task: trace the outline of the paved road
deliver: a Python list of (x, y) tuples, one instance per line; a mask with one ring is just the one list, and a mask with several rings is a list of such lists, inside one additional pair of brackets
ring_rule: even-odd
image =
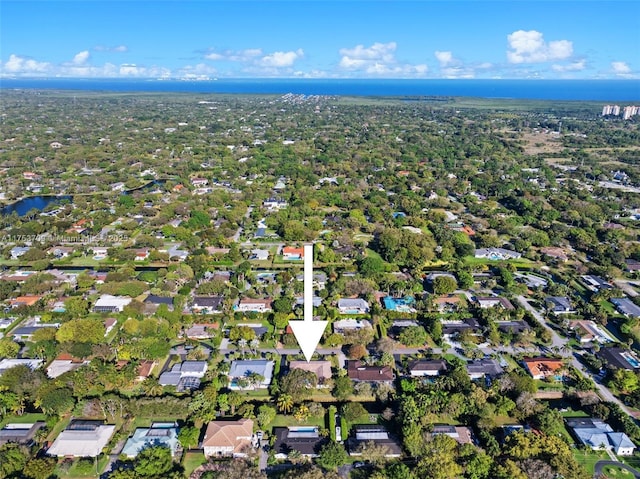
[(638, 281), (631, 281), (624, 279), (618, 279), (614, 281), (614, 284), (630, 297), (634, 297), (638, 296), (638, 292), (634, 288), (638, 283)]
[(586, 377), (591, 378), (594, 382), (598, 392), (602, 399), (619, 405), (622, 410), (633, 418), (634, 416), (629, 408), (617, 398), (595, 377), (591, 373), (578, 359), (575, 355), (569, 356), (562, 352), (562, 348), (566, 345), (566, 340), (560, 336), (551, 328), (547, 325), (542, 314), (530, 305), (524, 296), (518, 296), (517, 299), (522, 306), (533, 315), (536, 320), (551, 333), (552, 341), (552, 346), (558, 348), (562, 356), (570, 359), (571, 363), (577, 370), (582, 372)]
[(633, 474), (635, 478), (640, 479), (640, 472), (633, 468), (625, 464), (615, 461), (598, 461), (594, 467), (594, 478), (599, 478), (603, 472), (603, 468), (607, 466), (615, 466), (626, 470)]

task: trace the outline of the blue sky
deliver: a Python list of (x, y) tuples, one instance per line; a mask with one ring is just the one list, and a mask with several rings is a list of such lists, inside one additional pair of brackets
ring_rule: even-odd
[(0, 0), (0, 77), (82, 77), (163, 78), (290, 77), (313, 78), (470, 78), (621, 79), (640, 78), (640, 0), (598, 1), (517, 0), (381, 1), (351, 0), (230, 1), (196, 0), (168, 1), (86, 0), (66, 1)]

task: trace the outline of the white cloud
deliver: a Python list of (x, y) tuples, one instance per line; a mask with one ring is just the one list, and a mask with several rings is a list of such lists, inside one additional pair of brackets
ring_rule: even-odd
[(72, 61), (74, 65), (83, 65), (86, 63), (90, 56), (89, 51), (85, 50), (84, 50), (75, 55)]
[(543, 34), (534, 30), (527, 31), (519, 30), (508, 35), (509, 50), (507, 52), (507, 58), (510, 63), (518, 64), (523, 63), (537, 63), (567, 59), (573, 54), (573, 45), (571, 41), (565, 40), (552, 41), (547, 43), (544, 39)]
[(354, 75), (363, 74), (366, 76), (389, 77), (424, 77), (428, 70), (427, 64), (416, 64), (402, 63), (397, 60), (395, 56), (397, 45), (395, 42), (383, 43), (377, 42), (368, 47), (362, 45), (358, 45), (352, 48), (343, 48), (338, 51), (341, 56), (339, 64), (340, 70), (349, 72)]
[(265, 67), (278, 68), (288, 67), (292, 66), (295, 62), (304, 56), (304, 53), (302, 49), (299, 49), (295, 51), (283, 52), (275, 52), (271, 54), (265, 56), (260, 59), (259, 64)]
[(620, 61), (613, 61), (615, 62), (611, 62), (611, 67), (613, 71), (616, 75), (626, 75), (631, 73), (631, 69), (626, 62)]
[(445, 66), (453, 61), (453, 57), (452, 52), (448, 51), (435, 51), (435, 55), (437, 59), (441, 66)]
[(8, 61), (2, 66), (2, 71), (11, 74), (45, 74), (51, 69), (51, 64), (44, 62), (39, 62), (30, 58), (20, 56), (13, 54), (11, 54)]
[(581, 71), (586, 68), (586, 62), (583, 58), (582, 60), (575, 61), (566, 65), (555, 64), (551, 66), (553, 70), (559, 72), (572, 72)]

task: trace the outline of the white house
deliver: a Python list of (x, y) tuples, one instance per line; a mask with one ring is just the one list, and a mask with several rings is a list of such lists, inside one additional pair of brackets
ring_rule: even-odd
[(202, 443), (205, 457), (229, 456), (238, 457), (245, 457), (247, 451), (252, 444), (253, 434), (253, 421), (247, 418), (234, 421), (211, 421), (208, 425)]

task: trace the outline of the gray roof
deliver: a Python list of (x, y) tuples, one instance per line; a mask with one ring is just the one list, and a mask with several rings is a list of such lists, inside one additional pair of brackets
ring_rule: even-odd
[(570, 300), (567, 297), (549, 296), (545, 298), (546, 302), (551, 304), (552, 311), (561, 312), (570, 311), (572, 307)]
[(164, 386), (168, 385), (177, 386), (182, 376), (181, 372), (175, 372), (169, 371), (161, 374), (159, 378), (159, 384)]
[(239, 360), (232, 362), (229, 374), (230, 377), (235, 378), (247, 377), (253, 373), (257, 373), (265, 378), (264, 384), (269, 384), (272, 378), (274, 363), (273, 361), (265, 360)]
[(467, 370), (470, 375), (476, 375), (480, 374), (490, 376), (497, 376), (503, 373), (503, 369), (500, 365), (495, 359), (487, 358), (476, 360), (471, 362), (466, 365)]
[(611, 301), (617, 308), (624, 315), (636, 317), (640, 317), (640, 308), (628, 298), (612, 298)]
[(344, 298), (338, 300), (338, 308), (351, 308), (367, 310), (369, 306), (367, 302), (363, 299), (359, 298)]

